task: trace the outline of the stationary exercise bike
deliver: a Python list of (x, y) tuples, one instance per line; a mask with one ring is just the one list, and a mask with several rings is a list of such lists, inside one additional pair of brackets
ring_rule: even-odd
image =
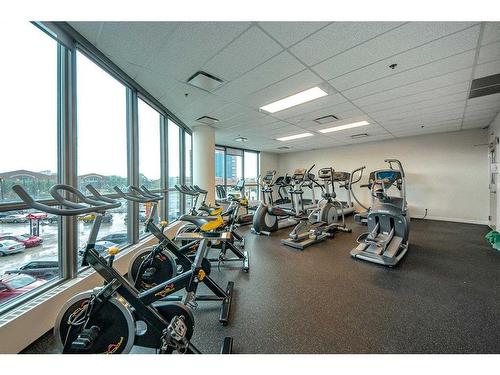
[(317, 182), (308, 174), (306, 178), (322, 190), (322, 199), (318, 204), (317, 208), (299, 218), (300, 221), (289, 235), (287, 239), (282, 239), (281, 243), (288, 246), (302, 250), (309, 246), (322, 241), (328, 238), (333, 238), (335, 231), (341, 231), (350, 233), (352, 230), (346, 227), (342, 203), (336, 199), (336, 195), (334, 185), (334, 171), (332, 167), (327, 168), (323, 168), (318, 171), (318, 179), (324, 183), (322, 185)]
[[(209, 220), (201, 225), (202, 231), (195, 236), (199, 243), (194, 262), (190, 270), (169, 280), (145, 292), (138, 292), (112, 265), (119, 248), (110, 248), (108, 261), (102, 257), (94, 248), (99, 229), (104, 215), (108, 210), (119, 207), (121, 203), (108, 198), (104, 201), (87, 197), (78, 190), (68, 185), (59, 184), (52, 187), (49, 191), (61, 208), (46, 205), (36, 201), (18, 184), (12, 188), (28, 207), (59, 216), (76, 216), (93, 212), (96, 216), (82, 260), (82, 266), (91, 266), (105, 281), (104, 286), (74, 296), (63, 306), (57, 317), (54, 328), (56, 339), (63, 347), (63, 353), (95, 354), (100, 353), (113, 354), (128, 353), (134, 344), (155, 349), (160, 353), (201, 353), (190, 341), (194, 331), (194, 318), (189, 306), (193, 299), (198, 285), (206, 277), (202, 262), (207, 250), (207, 242), (213, 239), (225, 241), (229, 234), (212, 232), (218, 224)], [(182, 303), (164, 301), (163, 298), (182, 289), (187, 289), (187, 294)], [(231, 352), (232, 340), (229, 336), (224, 341), (222, 352), (227, 353)], [(63, 195), (74, 198), (66, 199)]]
[[(357, 238), (358, 246), (349, 253), (353, 257), (388, 266), (395, 266), (408, 251), (409, 228), (410, 216), (408, 212), (406, 197), (406, 180), (405, 173), (400, 161), (395, 159), (386, 159), (390, 169), (377, 170), (371, 173), (370, 177), (372, 204), (367, 216), (368, 231)], [(387, 195), (389, 190), (393, 185), (401, 192), (399, 197)]]

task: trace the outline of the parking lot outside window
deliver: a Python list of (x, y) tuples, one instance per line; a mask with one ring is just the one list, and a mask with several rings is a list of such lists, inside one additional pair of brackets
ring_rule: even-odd
[[(3, 76), (0, 97), (2, 104), (2, 127), (3, 131), (2, 154), (2, 161), (0, 165), (0, 203), (20, 201), (11, 188), (15, 184), (21, 184), (37, 199), (50, 198), (49, 189), (57, 180), (57, 42), (28, 22), (10, 24), (10, 34), (0, 33), (1, 47), (6, 53), (2, 61), (3, 70), (10, 73)], [(28, 210), (0, 211), (0, 308), (60, 277), (60, 263), (58, 253), (58, 235), (59, 231), (58, 218)]]

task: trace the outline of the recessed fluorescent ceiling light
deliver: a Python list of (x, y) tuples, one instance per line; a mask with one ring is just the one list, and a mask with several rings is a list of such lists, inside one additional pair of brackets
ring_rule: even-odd
[(358, 121), (360, 122), (356, 122), (348, 124), (338, 126), (319, 130), (319, 132), (324, 133), (326, 133), (338, 131), (349, 129), (361, 126), (364, 126), (369, 124), (369, 122), (365, 121)]
[(300, 134), (289, 136), (278, 138), (276, 139), (279, 141), (286, 141), (298, 139), (313, 136), (313, 134), (311, 133), (302, 133)]
[(305, 103), (324, 96), (328, 95), (327, 93), (318, 87), (312, 88), (290, 96), (269, 104), (259, 108), (270, 113), (274, 113), (297, 105)]
[(234, 140), (238, 142), (244, 142), (248, 141), (248, 138), (239, 136), (240, 137), (235, 138)]

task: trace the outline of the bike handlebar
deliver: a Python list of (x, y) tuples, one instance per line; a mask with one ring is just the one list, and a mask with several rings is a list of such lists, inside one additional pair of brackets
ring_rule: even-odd
[(138, 188), (137, 187), (129, 186), (129, 191), (126, 193), (121, 190), (118, 186), (115, 186), (114, 189), (120, 197), (126, 200), (135, 202), (140, 203), (145, 203), (156, 202), (162, 199), (160, 199), (156, 197), (154, 198), (149, 196)]
[[(114, 201), (115, 203), (93, 200), (86, 197), (78, 190), (68, 185), (59, 184), (54, 186), (50, 189), (50, 193), (63, 209), (55, 206), (51, 206), (37, 202), (33, 198), (21, 185), (16, 184), (12, 188), (14, 191), (27, 206), (34, 209), (56, 215), (61, 216), (74, 216), (91, 213), (102, 212), (122, 206), (120, 202)], [(69, 200), (62, 197), (57, 190), (64, 190), (73, 194), (90, 206), (83, 205), (74, 201)]]

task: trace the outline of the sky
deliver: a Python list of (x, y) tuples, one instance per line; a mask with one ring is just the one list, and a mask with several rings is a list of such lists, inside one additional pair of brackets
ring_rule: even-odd
[[(0, 63), (2, 67), (1, 71), (10, 73), (3, 76), (0, 97), (2, 105), (2, 121), (1, 125), (3, 137), (2, 154), (16, 156), (7, 158), (3, 156), (0, 166), (0, 172), (22, 169), (57, 172), (57, 43), (40, 30), (28, 22), (16, 22), (9, 25), (9, 33), (0, 33), (0, 39), (3, 51), (9, 51), (2, 56)], [(105, 175), (127, 176), (126, 146), (126, 91), (124, 86), (106, 73), (79, 52), (77, 58), (77, 109), (78, 131), (78, 174), (97, 173)], [(139, 99), (139, 171), (150, 179), (160, 179), (159, 113)], [(178, 139), (171, 143), (178, 152), (170, 152), (170, 175), (179, 175)], [(178, 135), (178, 129), (173, 123), (169, 126), (174, 127)]]

